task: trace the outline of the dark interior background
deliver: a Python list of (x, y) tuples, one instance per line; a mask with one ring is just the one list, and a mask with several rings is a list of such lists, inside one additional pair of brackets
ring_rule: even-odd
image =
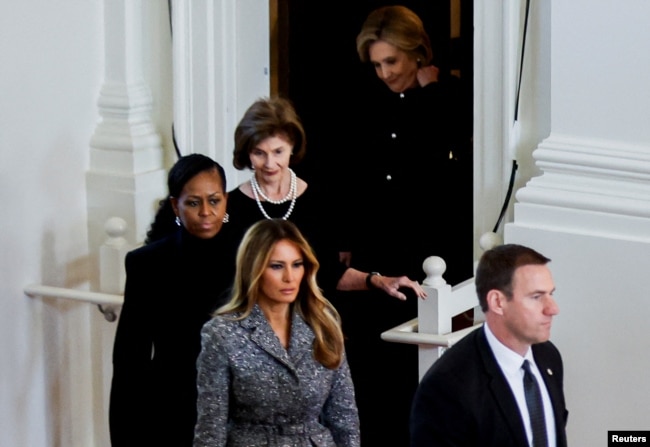
[[(303, 0), (277, 0), (277, 19), (273, 29), (276, 44), (272, 56), (276, 77), (272, 90), (291, 99), (304, 123), (307, 135), (307, 157), (295, 170), (306, 181), (327, 182), (335, 178), (337, 166), (345, 161), (346, 151), (354, 149), (347, 146), (341, 120), (351, 118), (344, 113), (354, 99), (356, 91), (376, 76), (370, 64), (362, 64), (357, 57), (355, 39), (366, 16), (375, 8), (396, 3), (389, 1), (367, 0), (330, 1), (319, 4)], [(439, 67), (443, 73), (453, 73), (460, 78), (461, 94), (459, 100), (463, 102), (468, 129), (472, 129), (473, 67), (473, 0), (460, 0), (460, 36), (451, 39), (451, 0), (410, 0), (401, 2), (420, 16), (430, 37), (434, 54), (433, 64)]]

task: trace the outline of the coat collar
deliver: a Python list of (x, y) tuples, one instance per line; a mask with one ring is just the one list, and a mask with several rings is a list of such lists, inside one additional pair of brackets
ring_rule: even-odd
[(240, 322), (241, 326), (251, 332), (251, 340), (270, 355), (285, 365), (294, 372), (296, 366), (303, 358), (307, 354), (312, 354), (314, 336), (313, 332), (300, 315), (292, 307), (292, 320), (289, 345), (288, 350), (283, 347), (267, 320), (258, 304), (255, 304), (249, 316)]

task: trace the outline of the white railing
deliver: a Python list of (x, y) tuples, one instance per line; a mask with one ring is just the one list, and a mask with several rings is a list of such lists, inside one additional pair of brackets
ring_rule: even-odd
[[(386, 341), (418, 345), (419, 367), (419, 378), (421, 379), (430, 366), (443, 354), (445, 350), (483, 323), (484, 317), (479, 305), (474, 285), (474, 277), (452, 287), (442, 278), (447, 266), (442, 258), (435, 256), (430, 256), (423, 263), (423, 269), (427, 276), (421, 285), (427, 294), (427, 299), (418, 301), (418, 317), (386, 331), (381, 334), (382, 339)], [(474, 326), (452, 332), (452, 318), (471, 309), (474, 309)], [(487, 233), (481, 237), (479, 244), (484, 251), (501, 243), (500, 237), (493, 233)]]
[(124, 237), (126, 230), (126, 223), (122, 218), (114, 217), (107, 220), (105, 230), (108, 236), (105, 242), (100, 248), (99, 266), (100, 270), (99, 292), (74, 289), (34, 284), (29, 285), (24, 288), (24, 293), (31, 297), (47, 297), (73, 300), (96, 304), (106, 320), (112, 322), (117, 319), (117, 311), (123, 303), (123, 293), (125, 280), (124, 257), (131, 248)]

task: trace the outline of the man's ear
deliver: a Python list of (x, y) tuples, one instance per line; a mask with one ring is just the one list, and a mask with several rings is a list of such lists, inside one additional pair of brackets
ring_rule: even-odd
[(503, 315), (503, 304), (507, 298), (501, 291), (496, 289), (492, 289), (487, 293), (486, 298), (488, 309), (492, 312), (499, 315)]

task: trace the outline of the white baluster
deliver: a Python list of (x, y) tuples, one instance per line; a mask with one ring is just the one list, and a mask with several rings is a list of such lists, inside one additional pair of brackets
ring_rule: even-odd
[(424, 271), (427, 275), (422, 285), (427, 294), (427, 298), (418, 302), (418, 330), (420, 333), (437, 334), (443, 334), (451, 332), (451, 321), (452, 315), (449, 307), (451, 296), (451, 287), (442, 276), (446, 270), (446, 262), (441, 257), (435, 256), (430, 256), (425, 259), (422, 266)]
[[(100, 274), (100, 291), (105, 293), (118, 294), (123, 294), (126, 277), (126, 273), (124, 267), (124, 259), (127, 253), (131, 248), (125, 237), (127, 229), (127, 225), (124, 219), (117, 217), (111, 217), (106, 222), (104, 227), (108, 237), (100, 248), (100, 258), (99, 262)], [(98, 305), (99, 309), (104, 315), (107, 321), (113, 322), (117, 319), (116, 306), (111, 305), (107, 306)]]

